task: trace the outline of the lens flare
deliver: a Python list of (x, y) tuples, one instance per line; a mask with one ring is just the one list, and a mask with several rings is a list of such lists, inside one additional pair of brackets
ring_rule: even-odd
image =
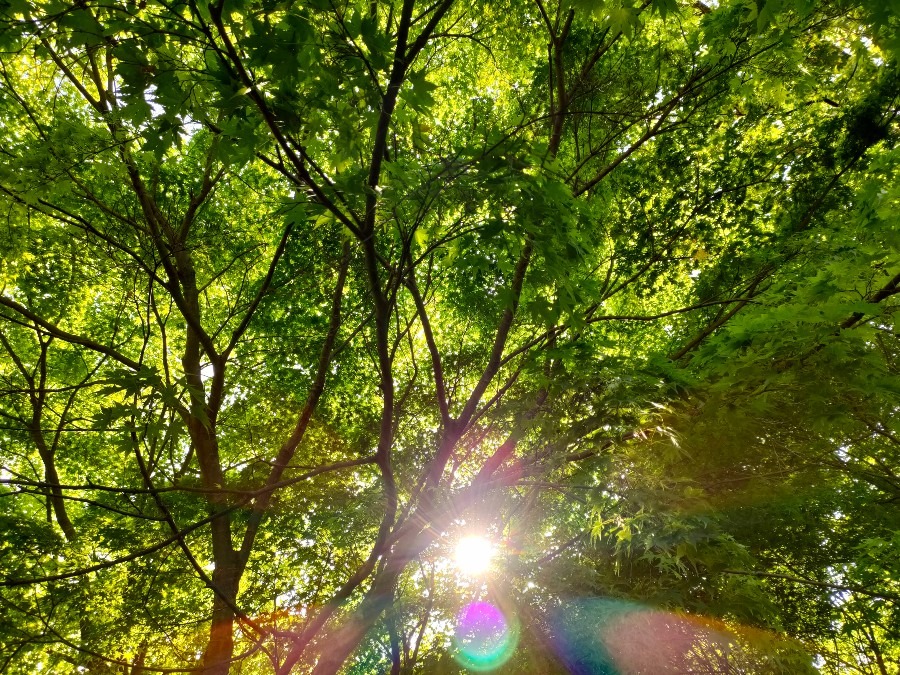
[(462, 666), (468, 669), (481, 672), (493, 670), (507, 661), (515, 649), (518, 639), (518, 624), (514, 621), (510, 621), (499, 608), (488, 602), (473, 602), (464, 607), (457, 617), (457, 626), (454, 636), (456, 651), (455, 657)]
[(551, 619), (554, 630), (554, 646), (569, 672), (575, 675), (619, 675), (643, 673), (658, 675), (680, 675), (687, 673), (763, 672), (772, 655), (777, 653), (780, 659), (796, 659), (797, 663), (811, 663), (801, 646), (773, 636), (758, 636), (747, 630), (737, 629), (712, 619), (664, 611), (621, 600), (595, 598), (571, 601), (559, 609)]
[(468, 536), (460, 539), (456, 547), (454, 558), (456, 566), (463, 573), (470, 576), (479, 576), (489, 569), (494, 553), (494, 546), (486, 539), (476, 536)]

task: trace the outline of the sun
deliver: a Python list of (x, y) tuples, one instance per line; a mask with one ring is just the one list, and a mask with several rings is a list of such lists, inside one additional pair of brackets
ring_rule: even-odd
[(488, 570), (495, 552), (493, 544), (483, 537), (475, 536), (467, 536), (460, 539), (457, 544), (454, 557), (456, 567), (464, 574), (471, 576), (479, 576)]

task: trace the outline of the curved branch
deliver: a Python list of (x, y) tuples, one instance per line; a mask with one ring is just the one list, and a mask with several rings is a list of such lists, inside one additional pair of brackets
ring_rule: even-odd
[(55, 325), (32, 312), (22, 305), (0, 294), (0, 305), (8, 307), (29, 320), (52, 336), (69, 343), (83, 346), (91, 350), (107, 356), (133, 370), (140, 370), (141, 364), (125, 356), (113, 348), (101, 344), (93, 340), (62, 330)]

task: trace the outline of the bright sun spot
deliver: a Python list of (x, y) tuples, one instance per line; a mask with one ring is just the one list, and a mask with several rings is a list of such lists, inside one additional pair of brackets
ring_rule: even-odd
[(476, 536), (469, 536), (460, 539), (456, 547), (455, 556), (455, 562), (458, 569), (466, 575), (476, 576), (485, 572), (490, 565), (494, 552), (494, 546), (484, 538)]

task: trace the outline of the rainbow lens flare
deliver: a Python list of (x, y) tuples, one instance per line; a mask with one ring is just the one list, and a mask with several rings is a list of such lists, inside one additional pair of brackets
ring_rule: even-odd
[(756, 634), (752, 631), (728, 626), (716, 620), (664, 611), (621, 600), (595, 598), (570, 601), (555, 612), (552, 618), (555, 649), (569, 672), (575, 675), (682, 675), (686, 673), (713, 673), (768, 672), (774, 654), (786, 662), (789, 658), (799, 664), (796, 672), (807, 672), (812, 662), (801, 646), (770, 635)]
[(488, 602), (479, 601), (468, 604), (459, 612), (454, 638), (456, 649), (455, 659), (464, 667), (470, 670), (482, 672), (493, 670), (507, 661), (515, 650), (518, 639), (518, 624), (508, 619), (500, 609)]
[(580, 675), (614, 675), (635, 674), (674, 675), (689, 672), (730, 672), (729, 654), (732, 645), (728, 635), (695, 618), (652, 609), (628, 602), (598, 599), (573, 603), (560, 611), (559, 620), (561, 656), (571, 672)]

